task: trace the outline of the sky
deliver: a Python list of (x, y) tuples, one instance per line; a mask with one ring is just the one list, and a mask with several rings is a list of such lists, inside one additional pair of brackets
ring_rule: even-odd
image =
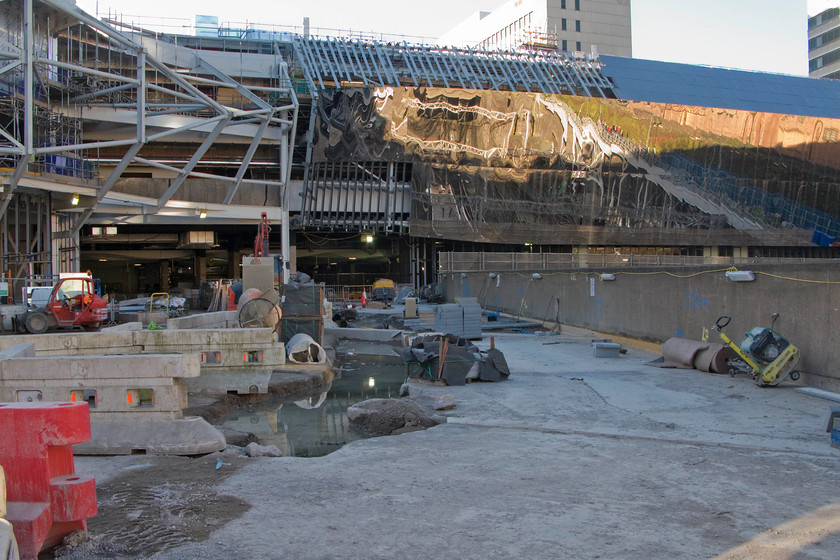
[[(840, 0), (631, 0), (633, 57), (795, 75), (807, 75), (807, 17), (828, 7), (840, 5)], [(338, 29), (401, 35), (417, 38), (436, 38), (476, 11), (491, 11), (508, 0), (425, 0), (421, 3), (406, 3), (393, 0), (142, 0), (75, 0), (79, 7), (94, 15), (119, 14), (123, 22), (140, 21), (147, 26), (155, 23), (173, 32), (191, 25), (196, 14), (217, 16), (221, 25), (228, 23), (233, 27), (242, 27), (247, 23), (294, 27), (300, 32), (304, 16), (309, 18), (313, 33), (325, 36)]]

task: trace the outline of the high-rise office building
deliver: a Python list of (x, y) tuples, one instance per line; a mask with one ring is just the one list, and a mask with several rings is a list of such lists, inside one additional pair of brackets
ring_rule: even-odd
[(440, 37), (439, 44), (475, 47), (488, 50), (526, 48), (554, 48), (566, 51), (573, 51), (631, 57), (631, 13), (630, 0), (511, 0), (492, 12), (477, 12)]
[(833, 7), (809, 18), (808, 25), (809, 76), (816, 78), (831, 78), (836, 79), (840, 78), (840, 7)]

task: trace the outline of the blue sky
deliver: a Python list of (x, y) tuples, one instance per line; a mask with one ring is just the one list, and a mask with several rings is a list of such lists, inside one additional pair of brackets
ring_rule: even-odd
[[(831, 5), (840, 5), (839, 0), (659, 0), (632, 0), (634, 57), (807, 76), (807, 17)], [(392, 0), (276, 0), (270, 1), (190, 0), (77, 0), (77, 5), (90, 13), (120, 13), (129, 22), (134, 15), (151, 18), (174, 29), (191, 23), (195, 14), (216, 15), (222, 22), (241, 23), (252, 22), (300, 27), (304, 16), (309, 16), (312, 27), (372, 31), (421, 37), (437, 37), (461, 20), (478, 10), (492, 10), (506, 0), (430, 0), (409, 4)]]

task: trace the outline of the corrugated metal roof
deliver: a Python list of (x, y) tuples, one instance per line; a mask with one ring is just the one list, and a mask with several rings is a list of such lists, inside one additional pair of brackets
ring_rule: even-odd
[(840, 81), (737, 70), (601, 55), (602, 73), (614, 83), (614, 91), (617, 97), (624, 100), (657, 102), (818, 117), (840, 118)]

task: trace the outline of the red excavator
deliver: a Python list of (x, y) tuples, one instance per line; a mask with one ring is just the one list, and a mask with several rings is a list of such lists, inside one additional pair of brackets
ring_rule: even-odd
[(107, 319), (107, 302), (95, 293), (93, 280), (88, 276), (79, 276), (63, 278), (55, 285), (45, 306), (32, 308), (23, 313), (16, 316), (16, 331), (37, 334), (41, 334), (52, 328), (71, 328), (79, 325), (85, 330), (95, 330), (99, 328), (101, 323)]

